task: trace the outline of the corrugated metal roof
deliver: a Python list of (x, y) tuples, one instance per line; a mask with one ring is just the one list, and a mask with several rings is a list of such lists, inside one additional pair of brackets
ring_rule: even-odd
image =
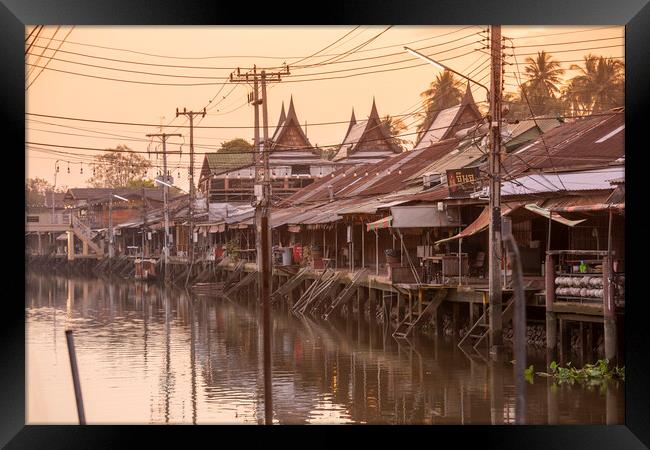
[(602, 115), (577, 119), (572, 122), (564, 123), (550, 130), (532, 143), (517, 150), (505, 158), (503, 165), (508, 173), (514, 174), (533, 169), (558, 169), (601, 166), (614, 162), (625, 155), (624, 138), (624, 113), (620, 111), (613, 111)]
[[(609, 180), (624, 175), (624, 167), (614, 167), (576, 172), (542, 173), (522, 176), (510, 181), (507, 181), (502, 184), (501, 195), (505, 196), (512, 195), (522, 195), (546, 192), (573, 191), (606, 190), (612, 190)], [(487, 187), (483, 192), (490, 193)]]

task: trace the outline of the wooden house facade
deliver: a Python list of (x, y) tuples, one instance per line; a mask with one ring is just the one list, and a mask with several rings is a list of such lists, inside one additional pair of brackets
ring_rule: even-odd
[[(336, 168), (336, 163), (321, 158), (320, 153), (310, 142), (300, 124), (292, 97), (286, 114), (283, 103), (277, 126), (270, 140), (270, 148), (269, 163), (271, 171), (271, 185), (272, 195), (276, 198), (285, 198), (312, 183), (317, 179), (330, 174)], [(233, 153), (218, 152), (205, 155), (199, 182), (199, 189), (207, 195), (209, 203), (249, 203), (253, 195), (255, 171), (254, 153), (249, 150), (245, 152)]]

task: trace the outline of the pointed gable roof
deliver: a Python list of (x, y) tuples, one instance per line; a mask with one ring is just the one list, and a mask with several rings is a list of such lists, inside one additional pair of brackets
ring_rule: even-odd
[(272, 143), (271, 150), (296, 150), (311, 151), (312, 146), (300, 124), (300, 122), (297, 116), (292, 96), (291, 95), (288, 111), (284, 116), (284, 104), (281, 112), (280, 119), (284, 118), (284, 120), (280, 120), (272, 138)]
[(469, 114), (477, 120), (481, 119), (481, 114), (475, 102), (468, 81), (465, 93), (459, 104), (437, 111), (432, 117), (427, 127), (427, 130), (416, 143), (413, 149), (422, 149), (442, 140), (448, 139), (452, 137), (455, 130), (470, 127), (471, 123), (461, 123), (460, 118)]
[[(366, 144), (377, 142), (377, 151), (373, 152), (373, 157), (382, 159), (394, 153), (400, 153), (402, 150), (395, 144), (386, 127), (381, 126), (381, 119), (378, 112), (374, 96), (370, 114), (368, 119), (357, 122), (353, 108), (352, 115), (348, 129), (342, 143), (333, 159), (335, 161), (339, 161), (348, 158), (360, 149), (360, 145), (363, 144), (365, 139), (368, 138)], [(371, 132), (379, 133), (381, 138), (380, 142), (375, 138), (368, 137)]]

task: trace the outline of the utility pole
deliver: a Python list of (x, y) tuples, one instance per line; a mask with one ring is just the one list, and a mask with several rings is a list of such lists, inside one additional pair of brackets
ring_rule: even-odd
[[(160, 133), (156, 134), (147, 134), (146, 137), (155, 137), (160, 138), (163, 148), (162, 154), (163, 154), (163, 182), (164, 224), (165, 231), (164, 232), (163, 256), (164, 268), (164, 278), (166, 284), (169, 279), (168, 261), (169, 255), (169, 249), (168, 245), (169, 239), (169, 222), (168, 199), (168, 190), (169, 180), (167, 168), (167, 159), (166, 142), (169, 137), (182, 137), (182, 134), (175, 134)], [(174, 153), (181, 153), (179, 152), (171, 152)]]
[(113, 234), (112, 213), (112, 205), (113, 191), (111, 188), (110, 192), (109, 201), (109, 220), (108, 224), (109, 232), (109, 258), (113, 258), (114, 254)]
[(502, 326), (502, 291), (500, 275), (502, 256), (501, 215), (500, 195), (501, 169), (501, 108), (502, 86), (502, 42), (500, 25), (491, 25), (490, 30), (491, 62), (492, 70), (490, 94), (490, 145), (489, 164), (490, 176), (489, 215), (490, 219), (489, 227), (489, 337), (490, 353), (496, 356), (500, 354), (503, 345)]
[[(269, 157), (270, 145), (268, 135), (268, 115), (266, 89), (266, 82), (281, 82), (281, 76), (289, 74), (288, 66), (285, 66), (285, 70), (280, 72), (268, 72), (263, 69), (259, 75), (255, 66), (250, 73), (242, 74), (239, 68), (230, 75), (230, 82), (246, 82), (253, 81), (253, 91), (252, 102), (255, 107), (255, 138), (256, 156), (255, 161), (256, 171), (254, 191), (255, 197), (257, 241), (259, 245), (257, 250), (258, 260), (260, 297), (262, 304), (264, 375), (265, 424), (271, 425), (273, 417), (272, 395), (271, 350), (270, 290), (272, 273), (271, 240), (269, 223), (270, 209), (270, 190)], [(262, 104), (263, 134), (263, 142), (259, 141), (259, 104)], [(260, 81), (262, 98), (258, 99), (258, 80)]]
[(146, 255), (145, 252), (146, 235), (145, 237), (146, 229), (146, 204), (145, 189), (143, 185), (142, 190), (142, 219), (143, 221), (141, 233), (142, 233), (141, 239), (142, 259), (144, 259)]
[(190, 260), (193, 264), (194, 256), (194, 221), (193, 214), (195, 194), (194, 177), (194, 158), (193, 135), (193, 121), (195, 116), (205, 117), (206, 111), (205, 107), (202, 111), (197, 112), (191, 111), (187, 111), (185, 107), (181, 113), (177, 107), (176, 112), (176, 118), (180, 115), (184, 115), (189, 117), (190, 125), (190, 168), (189, 170), (190, 174), (189, 206), (188, 210), (189, 214), (190, 229), (189, 236), (189, 252)]

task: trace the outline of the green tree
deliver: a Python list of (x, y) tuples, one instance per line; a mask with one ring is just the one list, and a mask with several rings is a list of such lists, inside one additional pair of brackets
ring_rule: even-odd
[(423, 115), (423, 120), (419, 125), (417, 129), (419, 134), (427, 130), (438, 111), (459, 104), (463, 96), (463, 84), (461, 80), (454, 76), (452, 72), (445, 70), (442, 73), (438, 74), (427, 90), (424, 91), (419, 95), (424, 98), (424, 104), (425, 112)]
[(527, 79), (522, 86), (521, 98), (527, 100), (534, 115), (541, 115), (559, 111), (560, 104), (559, 99), (561, 91), (562, 78), (564, 71), (558, 62), (553, 60), (552, 56), (544, 51), (540, 51), (535, 58), (527, 57), (525, 61), (526, 65), (523, 69)]
[(575, 114), (595, 114), (616, 107), (624, 105), (624, 64), (622, 60), (589, 54), (584, 57), (584, 66), (572, 65), (571, 70), (578, 70), (579, 74), (571, 79), (563, 92), (563, 101), (568, 112)]
[(152, 165), (149, 160), (137, 154), (132, 150), (126, 146), (119, 145), (114, 149), (110, 149), (106, 153), (94, 157), (94, 174), (87, 182), (93, 187), (110, 187), (115, 188), (128, 187), (130, 183), (137, 182), (144, 179)]
[(247, 153), (253, 150), (254, 146), (243, 138), (237, 138), (222, 143), (220, 148), (217, 152), (236, 153)]
[(143, 179), (135, 179), (131, 180), (127, 183), (127, 187), (132, 188), (143, 188), (141, 187), (150, 188), (156, 187), (156, 186), (153, 180), (145, 178), (141, 178)]
[(52, 190), (52, 185), (45, 179), (36, 177), (27, 179), (25, 183), (25, 197), (26, 205), (37, 206), (44, 205), (45, 201), (45, 194)]

